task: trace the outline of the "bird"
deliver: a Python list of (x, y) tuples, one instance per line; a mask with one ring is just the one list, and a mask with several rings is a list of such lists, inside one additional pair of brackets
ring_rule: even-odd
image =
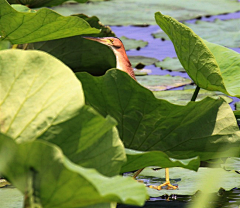
[[(102, 44), (106, 45), (111, 48), (116, 57), (116, 68), (125, 72), (131, 76), (135, 81), (137, 81), (135, 77), (133, 68), (132, 67), (128, 57), (125, 50), (124, 46), (122, 42), (119, 38), (115, 37), (83, 37), (83, 38), (101, 43)], [(169, 168), (166, 168), (165, 170), (165, 174), (166, 182), (158, 186), (147, 186), (154, 189), (160, 190), (164, 187), (167, 187), (167, 189), (177, 189), (178, 187), (171, 184), (169, 178)], [(141, 173), (144, 168), (143, 168), (135, 172), (133, 178), (135, 179)]]

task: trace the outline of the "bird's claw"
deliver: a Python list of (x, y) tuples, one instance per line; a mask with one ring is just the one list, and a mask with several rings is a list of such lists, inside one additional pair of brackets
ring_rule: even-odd
[(170, 182), (166, 182), (158, 186), (153, 186), (151, 185), (147, 187), (152, 188), (158, 190), (166, 189), (169, 190), (173, 190), (178, 189), (178, 186), (173, 186), (175, 185), (170, 184)]

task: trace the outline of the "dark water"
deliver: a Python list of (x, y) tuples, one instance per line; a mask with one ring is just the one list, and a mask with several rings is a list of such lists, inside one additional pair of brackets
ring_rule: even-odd
[[(195, 195), (193, 196), (178, 196), (174, 195), (174, 196), (167, 197), (169, 196), (164, 196), (156, 198), (152, 198), (145, 203), (144, 208), (169, 208), (173, 207), (180, 208), (187, 208), (190, 203), (193, 203), (196, 197)], [(217, 197), (217, 199), (213, 201), (210, 202), (212, 208), (239, 208), (240, 206), (240, 189), (234, 189), (230, 191), (228, 191), (220, 190), (219, 193), (216, 193)], [(118, 205), (117, 208), (137, 208), (137, 206), (123, 205)]]
[[(143, 40), (148, 42), (147, 46), (138, 50), (133, 50), (127, 51), (127, 54), (131, 56), (143, 56), (156, 58), (160, 61), (167, 57), (177, 57), (173, 45), (170, 41), (163, 41), (159, 39), (154, 39), (151, 34), (159, 31), (161, 29), (156, 25), (152, 25), (147, 27), (125, 26), (111, 26), (112, 29), (118, 37), (124, 36), (135, 39), (139, 40)], [(169, 208), (174, 207), (179, 208), (183, 208), (187, 207), (190, 203), (194, 202), (195, 196), (179, 196), (175, 195), (173, 196), (164, 196), (156, 198), (151, 198), (145, 203), (144, 207), (149, 208), (156, 208), (154, 207), (163, 208)], [(222, 190), (217, 194), (217, 199), (209, 203), (215, 208), (240, 208), (240, 189), (234, 189), (230, 191), (226, 191)], [(143, 67), (151, 70), (153, 75), (164, 75), (169, 74), (173, 76), (181, 76), (185, 78), (189, 78), (188, 73), (177, 72), (173, 72), (165, 70), (162, 70), (154, 65), (153, 65)], [(218, 15), (219, 16), (203, 17), (200, 19), (203, 21), (213, 21), (217, 18), (223, 20), (236, 18), (240, 18), (240, 12), (235, 12), (237, 13)], [(239, 102), (240, 100), (239, 98), (231, 97), (234, 101), (230, 105), (233, 110), (235, 110), (235, 102)], [(118, 208), (133, 208), (138, 206), (118, 205)], [(240, 53), (240, 48), (230, 48), (232, 49)], [(197, 20), (189, 20), (185, 22), (193, 23)], [(175, 89), (179, 90), (183, 89), (183, 87), (175, 88)]]

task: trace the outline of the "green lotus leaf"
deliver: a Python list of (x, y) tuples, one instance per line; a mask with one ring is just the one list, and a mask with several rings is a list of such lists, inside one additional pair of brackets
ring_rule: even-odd
[(140, 48), (142, 48), (148, 45), (148, 42), (147, 41), (132, 39), (128, 38), (124, 36), (121, 36), (120, 38), (124, 45), (125, 49), (125, 50), (129, 50), (134, 49), (140, 50)]
[(240, 64), (240, 54), (232, 50), (219, 45), (208, 42), (203, 40), (198, 36), (189, 28), (171, 17), (163, 15), (158, 11), (155, 15), (156, 20), (159, 25), (163, 30), (169, 37), (173, 43), (178, 57), (182, 65), (186, 71), (189, 75), (199, 87), (209, 90), (214, 91), (220, 91), (226, 94), (233, 96), (240, 97), (240, 87), (238, 87), (240, 78), (238, 71)]
[[(118, 133), (115, 127), (117, 123), (114, 119), (110, 117), (104, 118), (91, 108), (84, 105), (84, 100), (82, 88), (79, 81), (68, 67), (55, 58), (43, 52), (37, 51), (9, 50), (0, 52), (1, 66), (0, 68), (1, 74), (0, 80), (2, 84), (1, 91), (1, 131), (12, 137), (19, 142), (41, 139), (49, 141), (58, 145), (69, 159), (75, 163), (84, 167), (97, 169), (101, 173), (108, 176), (112, 176), (118, 174), (122, 165), (126, 158), (123, 145), (119, 138)], [(97, 145), (100, 151), (95, 150)]]
[(189, 75), (199, 87), (210, 90), (215, 91), (219, 91), (220, 88), (222, 92), (227, 92), (222, 78), (220, 69), (213, 55), (203, 42), (200, 37), (197, 36), (191, 29), (169, 16), (162, 15), (159, 11), (155, 15), (156, 21), (162, 29), (170, 38), (173, 43), (178, 57), (182, 65), (186, 71)]
[(136, 76), (144, 76), (150, 74), (151, 74), (152, 71), (149, 69), (141, 69), (139, 70), (134, 70), (135, 77)]
[[(68, 0), (21, 0), (20, 2), (17, 0), (9, 0), (7, 1), (11, 4), (17, 4), (22, 3), (20, 4), (26, 5), (31, 8), (48, 7), (60, 5)], [(74, 0), (79, 3), (83, 3), (87, 2), (87, 0)]]
[[(116, 202), (139, 205), (143, 205), (147, 196), (146, 189), (143, 184), (138, 183), (131, 178), (124, 178), (120, 176), (116, 176), (111, 178), (106, 177), (100, 174), (94, 169), (87, 169), (73, 163), (64, 155), (59, 147), (45, 141), (36, 140), (31, 142), (26, 142), (19, 144), (15, 143), (17, 150), (16, 154), (8, 164), (8, 165), (2, 172), (14, 186), (18, 188), (25, 196), (25, 201), (29, 202), (32, 206), (40, 205), (46, 208), (59, 207), (82, 207), (93, 204)], [(1, 137), (1, 141), (6, 139)], [(4, 141), (0, 143), (3, 145)]]
[(33, 140), (42, 134), (51, 126), (65, 121), (75, 116), (84, 104), (84, 97), (81, 84), (70, 69), (61, 62), (55, 58), (46, 53), (38, 51), (8, 50), (0, 51), (0, 79), (1, 85), (0, 92), (1, 98), (0, 96), (1, 131), (20, 142), (25, 141)]
[(180, 106), (172, 104), (166, 101), (155, 98), (152, 92), (140, 85), (127, 74), (119, 70), (115, 69), (107, 72), (104, 76), (98, 77), (94, 77), (86, 73), (76, 73), (77, 77), (81, 80), (83, 86), (86, 102), (104, 116), (110, 115), (117, 120), (118, 126), (119, 134), (126, 148), (144, 151), (149, 151), (156, 150), (165, 152), (168, 156), (179, 159), (186, 159), (198, 156), (203, 160), (214, 158), (217, 151), (224, 152), (229, 156), (225, 151), (220, 149), (229, 145), (229, 149), (239, 149), (239, 141), (240, 143), (239, 130), (234, 115), (229, 105), (222, 99), (215, 100), (211, 98), (206, 98), (199, 102), (191, 102), (184, 106)]
[[(240, 179), (239, 174), (232, 171), (226, 171), (221, 168), (212, 168), (200, 167), (197, 172), (181, 168), (170, 168), (169, 171), (170, 177), (170, 181), (174, 184), (178, 184), (178, 190), (168, 190), (164, 189), (159, 191), (157, 190), (148, 188), (148, 192), (151, 197), (156, 197), (161, 196), (165, 194), (169, 195), (173, 194), (182, 195), (191, 195), (195, 194), (199, 190), (203, 190), (207, 193), (216, 193), (221, 188), (222, 188), (228, 191), (236, 187), (240, 187)], [(152, 182), (151, 177), (155, 178), (153, 185), (159, 185), (165, 181), (165, 169), (155, 170), (151, 168), (145, 168), (140, 174), (140, 176), (144, 176), (144, 178), (148, 178), (149, 175), (150, 183)], [(205, 186), (208, 184), (209, 189), (206, 191)], [(157, 182), (156, 177), (159, 178)]]
[(117, 123), (114, 119), (109, 116), (108, 115), (105, 119), (89, 106), (84, 106), (78, 111), (77, 115), (66, 121), (50, 126), (46, 132), (42, 135), (36, 139), (41, 139), (46, 140), (57, 145), (61, 148), (63, 152), (70, 160), (76, 164), (86, 168), (95, 168), (99, 172), (107, 176), (114, 176), (119, 174), (122, 165), (126, 159), (124, 147), (119, 137), (117, 129), (115, 127)]
[(98, 2), (91, 2), (87, 4), (75, 5), (68, 5), (63, 7), (59, 6), (54, 8), (53, 9), (63, 15), (69, 15), (79, 13), (85, 13), (85, 14), (98, 16), (104, 24), (109, 25), (147, 25), (151, 24), (155, 25), (156, 23), (154, 20), (153, 15), (156, 11), (161, 10), (165, 14), (169, 15), (179, 20), (184, 20), (193, 19), (200, 16), (213, 15), (235, 12), (239, 10), (239, 4), (238, 0), (210, 0), (212, 1), (204, 0), (177, 0), (179, 1), (171, 0), (157, 0), (130, 0), (132, 1), (126, 0), (110, 0), (112, 1)]
[(132, 67), (139, 69), (142, 69), (144, 66), (149, 65), (155, 64), (155, 63), (159, 61), (160, 60), (156, 60), (158, 59), (142, 56), (128, 56), (129, 59), (132, 65)]
[(158, 67), (162, 67), (160, 68), (170, 70), (172, 71), (176, 71), (185, 72), (185, 70), (181, 64), (178, 58), (172, 58), (168, 57), (166, 58), (162, 61), (159, 61), (154, 64)]
[(89, 24), (85, 20), (75, 17), (65, 17), (60, 15), (52, 10), (45, 8), (40, 9), (37, 13), (22, 12), (18, 12), (11, 7), (5, 0), (0, 0), (0, 35), (2, 40), (9, 40), (13, 44), (19, 44), (50, 40), (56, 39), (78, 35), (94, 33), (99, 33), (100, 31), (94, 28), (91, 28)]
[(238, 157), (229, 157), (229, 159), (228, 157), (223, 165), (222, 163), (222, 168), (224, 168), (226, 170), (231, 170), (238, 171), (239, 173), (240, 169), (240, 158)]
[[(216, 19), (216, 20), (212, 22), (202, 21), (199, 20), (194, 23), (196, 24), (184, 23), (186, 22), (182, 23), (190, 28), (198, 35), (202, 38), (210, 42), (211, 42), (228, 47), (232, 47), (232, 48), (236, 47), (240, 47), (240, 43), (239, 30), (240, 19), (232, 19), (221, 21), (223, 20)], [(154, 34), (152, 35), (156, 38), (163, 38), (169, 40), (169, 37), (162, 31)]]
[[(86, 71), (94, 75), (102, 75), (110, 68), (116, 67), (116, 58), (113, 52), (109, 47), (94, 41), (87, 40), (79, 36), (73, 36), (75, 37), (70, 37), (56, 40), (52, 40), (43, 42), (37, 42), (30, 45), (31, 48), (44, 51), (54, 56), (59, 59), (72, 69), (75, 72)], [(80, 14), (75, 17), (82, 18), (89, 23), (91, 27), (94, 27), (101, 30), (100, 34), (95, 35), (91, 34), (86, 34), (83, 36), (92, 36), (103, 37), (116, 36), (109, 27), (105, 26), (100, 23), (98, 18), (94, 16), (92, 18), (82, 14)]]
[(192, 80), (184, 78), (179, 76), (163, 75), (150, 75), (146, 76), (140, 76), (136, 77), (137, 81), (142, 85), (147, 88), (151, 90), (157, 91), (162, 90), (170, 89), (181, 86), (182, 86), (193, 83), (192, 82)]
[(122, 173), (131, 171), (136, 170), (150, 166), (161, 166), (162, 168), (177, 167), (181, 167), (197, 171), (199, 166), (200, 166), (200, 159), (199, 157), (195, 157), (190, 159), (181, 160), (177, 160), (173, 158), (169, 158), (164, 152), (158, 151), (143, 152), (130, 149), (125, 149), (127, 156), (127, 162), (122, 166), (121, 171)]
[[(159, 91), (153, 91), (153, 95), (154, 94), (156, 98), (160, 99), (164, 99), (174, 104), (182, 105), (186, 105), (191, 99), (193, 95), (195, 90), (193, 89), (188, 89), (184, 90), (177, 90)], [(196, 101), (199, 101), (209, 96), (215, 99), (222, 97), (225, 101), (229, 103), (232, 102), (232, 99), (224, 95), (223, 93), (214, 91), (209, 91), (201, 89), (199, 93), (198, 94)]]

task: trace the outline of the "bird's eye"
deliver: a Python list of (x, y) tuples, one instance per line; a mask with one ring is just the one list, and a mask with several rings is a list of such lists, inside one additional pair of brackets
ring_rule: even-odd
[(113, 39), (109, 39), (111, 43), (113, 43)]

